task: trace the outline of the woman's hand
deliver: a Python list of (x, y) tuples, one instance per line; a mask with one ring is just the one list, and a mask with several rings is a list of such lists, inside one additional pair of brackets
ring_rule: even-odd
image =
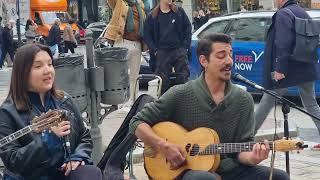
[(71, 162), (67, 162), (62, 165), (61, 168), (65, 173), (64, 175), (67, 176), (69, 175), (71, 171), (76, 169), (79, 165), (85, 165), (85, 162), (83, 161), (69, 161)]
[(65, 136), (70, 134), (70, 127), (71, 129), (70, 121), (63, 121), (59, 123), (58, 126), (55, 126), (51, 127), (51, 130), (56, 136), (61, 137)]

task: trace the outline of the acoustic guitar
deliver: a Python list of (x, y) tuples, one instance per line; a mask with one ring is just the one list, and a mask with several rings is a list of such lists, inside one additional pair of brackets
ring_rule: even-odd
[[(210, 171), (211, 172), (215, 171), (218, 167), (220, 162), (220, 154), (252, 151), (253, 146), (257, 142), (235, 143), (219, 143), (219, 136), (215, 131), (209, 128), (198, 128), (189, 132), (179, 125), (171, 122), (161, 122), (152, 127), (153, 131), (159, 136), (165, 139), (169, 142), (179, 145), (184, 153), (186, 160), (186, 164), (178, 169), (174, 170), (170, 170), (170, 164), (166, 159), (163, 153), (154, 150), (146, 144), (144, 150), (144, 157), (145, 169), (150, 178), (150, 179), (161, 180), (170, 180), (174, 179), (184, 171), (189, 169), (194, 170)], [(300, 150), (304, 148), (303, 142), (291, 140), (283, 140), (285, 139), (272, 142), (270, 142), (270, 148), (276, 151), (286, 152), (292, 150)]]
[(25, 127), (1, 139), (0, 140), (0, 147), (2, 147), (7, 144), (29, 133), (33, 131), (33, 132), (40, 133), (44, 131), (44, 130), (54, 126), (57, 126), (59, 122), (61, 122), (63, 118), (65, 115), (65, 111), (63, 110), (50, 110), (47, 112), (42, 114), (38, 117), (36, 117), (31, 121), (31, 125)]

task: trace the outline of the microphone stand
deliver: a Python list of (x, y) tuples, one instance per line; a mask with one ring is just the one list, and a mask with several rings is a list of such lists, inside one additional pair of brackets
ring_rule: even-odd
[[(272, 91), (261, 88), (259, 89), (254, 86), (250, 85), (251, 86), (268, 94), (274, 97), (280, 101), (282, 105), (282, 110), (284, 117), (284, 136), (288, 141), (289, 136), (288, 117), (288, 115), (290, 111), (290, 107), (294, 108), (302, 112), (319, 121), (320, 121), (320, 118), (319, 118), (312, 114), (308, 112), (291, 101), (283, 97)], [(286, 171), (290, 178), (290, 174), (289, 157), (289, 152), (285, 152), (286, 166)], [(306, 145), (305, 147), (307, 147)]]

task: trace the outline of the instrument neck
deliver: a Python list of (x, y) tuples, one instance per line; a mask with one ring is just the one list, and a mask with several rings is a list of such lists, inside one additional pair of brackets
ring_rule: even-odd
[(21, 137), (31, 132), (32, 132), (33, 128), (33, 125), (28, 125), (30, 126), (27, 126), (21, 129), (20, 130), (13, 133), (1, 139), (0, 140), (0, 147), (1, 147)]
[[(207, 146), (204, 150), (199, 153), (201, 155), (205, 155), (229, 153), (244, 152), (248, 152), (253, 150), (253, 146), (257, 143), (255, 142), (249, 142), (245, 143), (229, 143), (215, 144), (211, 144)], [(269, 142), (270, 149), (272, 150), (273, 148), (273, 142)]]

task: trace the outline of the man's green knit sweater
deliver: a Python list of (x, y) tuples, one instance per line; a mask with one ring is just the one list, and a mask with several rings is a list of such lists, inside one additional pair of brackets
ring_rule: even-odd
[[(138, 125), (144, 122), (152, 126), (157, 123), (163, 121), (171, 121), (181, 125), (186, 129), (190, 131), (199, 127), (205, 127), (213, 129), (219, 134), (221, 144), (222, 143), (248, 142), (253, 140), (255, 123), (254, 118), (254, 103), (250, 94), (230, 82), (227, 83), (224, 100), (220, 104), (216, 105), (212, 98), (208, 88), (204, 79), (204, 75), (202, 75), (197, 79), (182, 85), (175, 86), (168, 90), (161, 98), (154, 102), (147, 104), (131, 121), (130, 128), (130, 132), (134, 133)], [(237, 158), (237, 154), (226, 154), (221, 156), (221, 161), (217, 172), (222, 173), (227, 172), (237, 167), (239, 162)]]

